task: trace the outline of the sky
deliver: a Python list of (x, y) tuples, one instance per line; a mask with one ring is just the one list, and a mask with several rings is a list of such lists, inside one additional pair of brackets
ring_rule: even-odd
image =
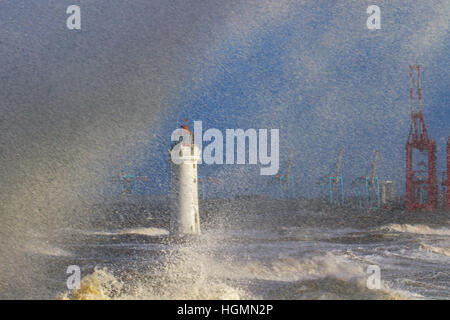
[[(380, 150), (379, 178), (395, 180), (400, 194), (404, 188), (404, 148), (410, 124), (408, 65), (421, 64), (425, 121), (430, 135), (438, 145), (438, 173), (444, 170), (444, 147), (450, 132), (449, 83), (449, 28), (450, 4), (445, 0), (414, 1), (406, 0), (389, 1), (273, 0), (76, 0), (0, 0), (0, 227), (2, 271), (0, 275), (0, 287), (32, 293), (38, 287), (29, 282), (29, 271), (37, 274), (43, 270), (22, 252), (36, 235), (50, 235), (64, 227), (90, 226), (92, 201), (102, 204), (120, 192), (120, 186), (111, 179), (123, 170), (150, 177), (147, 185), (139, 185), (138, 193), (167, 195), (169, 185), (167, 159), (171, 133), (184, 118), (203, 121), (203, 128), (280, 129), (280, 173), (284, 172), (290, 148), (294, 150), (293, 173), (298, 196), (317, 197), (327, 193), (315, 183), (333, 169), (339, 149), (344, 149), (343, 174), (346, 195), (352, 195), (351, 180), (366, 173), (375, 149)], [(207, 197), (231, 197), (237, 194), (273, 194), (270, 178), (261, 176), (257, 165), (199, 166), (199, 174), (216, 178), (207, 188)], [(81, 7), (81, 30), (68, 30), (66, 9), (70, 4)], [(381, 9), (381, 30), (367, 30), (368, 5), (378, 5)], [(11, 283), (19, 284), (14, 288), (7, 287)]]
[[(294, 149), (293, 173), (299, 196), (320, 196), (324, 191), (315, 182), (333, 170), (339, 148), (344, 150), (343, 175), (346, 189), (351, 195), (350, 182), (368, 171), (375, 149), (380, 150), (379, 175), (381, 179), (395, 180), (401, 193), (404, 188), (404, 147), (410, 123), (408, 65), (421, 64), (425, 120), (431, 137), (438, 143), (438, 174), (444, 170), (445, 142), (450, 133), (449, 82), (449, 22), (450, 6), (448, 1), (308, 1), (304, 0), (194, 1), (55, 1), (38, 1), (0, 1), (1, 124), (1, 185), (3, 205), (12, 213), (25, 208), (38, 212), (49, 208), (74, 207), (74, 203), (89, 197), (116, 193), (121, 189), (109, 180), (122, 170), (150, 177), (151, 182), (139, 186), (139, 193), (165, 194), (168, 190), (167, 155), (171, 132), (183, 119), (202, 120), (204, 129), (249, 128), (276, 128), (280, 130), (280, 173), (284, 173), (289, 150)], [(218, 182), (209, 186), (209, 196), (231, 196), (236, 194), (273, 193), (270, 178), (259, 176), (259, 166), (251, 165), (202, 166), (198, 167), (201, 175), (216, 177)], [(66, 8), (74, 3), (81, 7), (81, 30), (68, 30)], [(381, 8), (381, 30), (368, 30), (366, 8), (374, 3)]]

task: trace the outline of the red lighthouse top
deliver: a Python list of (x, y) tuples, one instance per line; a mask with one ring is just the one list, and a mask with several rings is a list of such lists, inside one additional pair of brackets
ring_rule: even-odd
[(189, 129), (188, 124), (187, 126), (188, 119), (184, 118), (186, 119), (183, 119), (183, 125), (182, 123), (181, 128), (185, 130), (191, 135), (192, 135), (192, 133)]

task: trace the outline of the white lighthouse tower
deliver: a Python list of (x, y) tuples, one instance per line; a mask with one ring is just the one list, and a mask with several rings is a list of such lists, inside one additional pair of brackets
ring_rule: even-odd
[(194, 137), (192, 132), (188, 128), (185, 123), (181, 128), (175, 131), (172, 137), (183, 138), (174, 144), (169, 151), (170, 155), (171, 187), (170, 193), (171, 209), (170, 234), (178, 236), (189, 234), (200, 234), (199, 208), (198, 203), (198, 190), (197, 163), (200, 159), (200, 152), (194, 143)]

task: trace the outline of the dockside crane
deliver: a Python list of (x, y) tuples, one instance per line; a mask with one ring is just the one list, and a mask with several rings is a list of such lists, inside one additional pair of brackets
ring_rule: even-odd
[(285, 173), (276, 175), (270, 182), (271, 185), (275, 184), (279, 191), (281, 198), (295, 198), (295, 185), (294, 178), (291, 173), (292, 165), (293, 164), (294, 150), (290, 149), (289, 157), (287, 162), (286, 169)]
[[(411, 124), (405, 148), (406, 154), (406, 206), (407, 210), (412, 211), (424, 209), (427, 210), (433, 210), (437, 208), (438, 204), (438, 187), (436, 171), (436, 146), (435, 141), (429, 138), (425, 124), (423, 114), (422, 93), (420, 79), (421, 74), (419, 65), (410, 65), (409, 69), (410, 87), (410, 100)], [(413, 166), (413, 152), (416, 158), (417, 152), (426, 157), (426, 160), (421, 161), (417, 164), (417, 168)], [(415, 94), (417, 94), (418, 108), (416, 107)], [(416, 77), (413, 76), (416, 71)]]
[(294, 153), (293, 149), (290, 149), (290, 151), (285, 174), (280, 176), (280, 187), (283, 191), (283, 197), (286, 198), (293, 198), (295, 197), (294, 193), (295, 193), (294, 179), (292, 175), (291, 176), (291, 171), (293, 160)]
[(209, 188), (208, 189), (208, 184), (214, 184), (218, 183), (219, 180), (217, 178), (210, 176), (203, 176), (199, 175), (198, 178), (198, 185), (200, 190), (201, 198), (202, 199), (206, 199), (207, 191)]
[(446, 171), (445, 173), (444, 171), (442, 184), (444, 197), (444, 205), (449, 211), (450, 209), (450, 136), (449, 136), (447, 141), (446, 152)]
[(329, 197), (329, 205), (344, 204), (344, 191), (342, 173), (342, 165), (344, 150), (340, 149), (338, 153), (337, 161), (336, 162), (334, 172), (318, 180), (318, 185), (327, 185), (328, 189)]
[(446, 175), (447, 179), (446, 180), (447, 185), (446, 186), (446, 195), (447, 209), (449, 209), (450, 211), (450, 137), (449, 135), (447, 142), (446, 152), (447, 154), (447, 168)]
[(329, 191), (330, 193), (329, 197), (330, 206), (339, 202), (342, 204), (344, 203), (344, 193), (343, 180), (341, 172), (344, 149), (340, 149), (338, 154), (338, 158), (336, 163), (334, 175), (330, 175), (328, 179), (329, 185)]
[(357, 189), (357, 191), (359, 202), (359, 206), (363, 208), (363, 203), (368, 208), (381, 208), (380, 183), (377, 173), (377, 168), (380, 151), (375, 149), (375, 152), (371, 167), (370, 174), (360, 177), (356, 179), (352, 182), (352, 186)]

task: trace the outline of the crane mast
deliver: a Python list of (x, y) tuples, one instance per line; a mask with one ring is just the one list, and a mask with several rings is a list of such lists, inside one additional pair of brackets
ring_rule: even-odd
[(449, 135), (447, 142), (446, 150), (447, 156), (446, 162), (447, 162), (446, 181), (446, 206), (450, 211), (450, 137)]
[(336, 165), (335, 173), (335, 177), (337, 177), (341, 175), (341, 170), (343, 155), (344, 151), (345, 150), (341, 149), (338, 154), (338, 159)]
[[(429, 138), (425, 124), (423, 115), (422, 92), (420, 79), (421, 74), (419, 65), (410, 65), (409, 71), (410, 85), (410, 98), (411, 124), (405, 148), (406, 154), (406, 206), (409, 211), (424, 209), (429, 210), (437, 209), (438, 204), (438, 188), (436, 172), (436, 145), (434, 141)], [(419, 175), (420, 171), (415, 171), (413, 167), (413, 151), (416, 150), (423, 154), (427, 153), (427, 163), (423, 165), (427, 170), (426, 176)], [(415, 93), (417, 97), (418, 110), (416, 110), (416, 100)], [(416, 71), (416, 77), (413, 76)]]
[(380, 151), (376, 149), (374, 157), (372, 164), (372, 168), (370, 178), (373, 184), (376, 176), (377, 170), (378, 160)]

